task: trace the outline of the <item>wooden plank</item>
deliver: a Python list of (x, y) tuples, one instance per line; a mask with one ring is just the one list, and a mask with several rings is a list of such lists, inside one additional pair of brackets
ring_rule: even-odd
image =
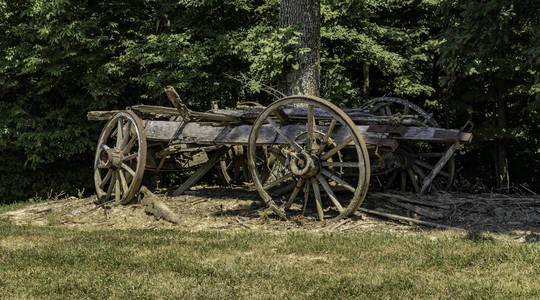
[(178, 196), (184, 193), (188, 189), (195, 184), (209, 171), (218, 163), (222, 155), (226, 152), (227, 148), (223, 147), (214, 152), (209, 160), (203, 165), (187, 180), (177, 189), (172, 193), (172, 196)]
[(121, 111), (119, 110), (114, 110), (110, 111), (91, 111), (87, 112), (87, 119), (92, 121), (97, 120), (108, 120), (112, 118), (113, 116), (119, 112)]
[(397, 215), (388, 213), (381, 212), (374, 210), (364, 208), (360, 207), (361, 208), (357, 209), (363, 212), (380, 216), (392, 219), (408, 222), (439, 228), (449, 229), (462, 230), (461, 228), (454, 227), (441, 224), (434, 223), (415, 219)]
[(401, 139), (423, 141), (451, 142), (462, 141), (466, 142), (472, 140), (472, 134), (468, 133), (463, 133), (456, 129), (448, 129), (428, 127), (416, 127), (412, 126), (407, 128), (407, 132), (401, 137), (394, 137), (397, 139)]
[(472, 133), (462, 132), (460, 132), (458, 140), (464, 142), (471, 142), (472, 140)]
[(440, 213), (429, 209), (424, 208), (414, 205), (399, 202), (393, 199), (390, 199), (389, 202), (396, 206), (401, 207), (408, 210), (423, 216), (433, 219), (439, 219), (443, 217), (444, 216)]
[(396, 135), (403, 136), (407, 132), (407, 128), (404, 126), (383, 125), (382, 125), (369, 125), (368, 129), (367, 127), (367, 132), (383, 133), (387, 133), (392, 135)]
[[(144, 120), (145, 132), (149, 140), (164, 141), (168, 141), (174, 138), (178, 131), (178, 139), (184, 142), (189, 142), (205, 144), (247, 144), (252, 125), (236, 125), (216, 126), (212, 124), (193, 122), (184, 123), (173, 121), (164, 121)], [(368, 131), (370, 126), (362, 125), (356, 125), (367, 145), (389, 147), (395, 149), (397, 146), (397, 140), (405, 139), (410, 140), (447, 142), (447, 139), (434, 138), (435, 128), (425, 128), (409, 127), (407, 133), (402, 137), (391, 137), (386, 133), (377, 133)], [(257, 144), (287, 144), (287, 142), (274, 131), (269, 124), (265, 124), (260, 129)], [(306, 126), (295, 124), (291, 125), (280, 126), (280, 128), (288, 137), (293, 138), (306, 131)], [(343, 142), (349, 135), (348, 130), (344, 127), (336, 127), (333, 136), (334, 141), (338, 144)], [(327, 126), (317, 126), (317, 130), (323, 132), (327, 132)], [(446, 137), (454, 135), (454, 130), (448, 130), (449, 134)], [(349, 146), (353, 146), (351, 141)]]
[[(247, 144), (252, 125), (240, 125), (218, 126), (194, 122), (189, 122), (182, 127), (181, 132), (178, 136), (178, 140), (203, 144)], [(360, 130), (367, 144), (379, 146), (388, 147), (395, 149), (398, 145), (396, 140), (384, 138), (387, 135), (366, 132), (367, 126), (363, 126)], [(280, 144), (287, 144), (287, 142), (275, 132), (269, 124), (264, 124), (260, 129), (257, 143), (261, 145)], [(306, 130), (305, 125), (287, 125), (279, 127), (287, 136), (294, 138)], [(343, 142), (348, 134), (346, 130), (342, 129), (334, 134), (334, 138), (337, 143)], [(326, 132), (327, 126), (317, 126), (318, 131)], [(352, 142), (349, 146), (353, 146)]]
[(161, 121), (147, 120), (143, 120), (143, 125), (145, 129), (145, 133), (148, 140), (159, 141), (165, 141), (167, 142), (174, 138), (175, 135), (179, 130), (182, 124), (183, 123), (172, 121)]
[(458, 149), (459, 143), (456, 142), (449, 147), (444, 154), (439, 160), (434, 167), (426, 177), (423, 182), (419, 193), (421, 194), (425, 192), (435, 177), (439, 174), (442, 169), (453, 155), (456, 150)]
[(171, 107), (160, 106), (148, 105), (133, 105), (135, 106), (131, 106), (131, 109), (138, 112), (156, 115), (167, 116), (180, 116), (180, 114), (175, 108)]
[(240, 123), (241, 121), (242, 120), (234, 116), (224, 114), (220, 114), (209, 112), (202, 112), (190, 111), (189, 114), (190, 118), (194, 119), (207, 120), (225, 122), (236, 123)]
[[(221, 113), (205, 112), (199, 112), (188, 110), (188, 114), (191, 119), (207, 120), (208, 121), (230, 122), (237, 123), (241, 121), (238, 117), (234, 116), (234, 113), (230, 114)], [(176, 108), (170, 107), (147, 105), (136, 105), (131, 107), (131, 109), (139, 112), (153, 115), (157, 117), (177, 116), (181, 116), (181, 114)]]

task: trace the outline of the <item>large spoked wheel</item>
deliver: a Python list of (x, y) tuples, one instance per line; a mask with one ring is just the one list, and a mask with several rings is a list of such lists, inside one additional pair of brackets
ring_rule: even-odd
[(102, 131), (98, 141), (94, 164), (94, 179), (96, 192), (101, 202), (115, 201), (122, 204), (129, 203), (139, 189), (142, 179), (146, 163), (147, 145), (142, 123), (139, 117), (130, 111), (121, 111), (108, 121)]
[[(249, 137), (248, 150), (248, 163), (255, 187), (265, 202), (278, 215), (284, 218), (304, 214), (314, 207), (319, 220), (327, 218), (340, 219), (353, 213), (364, 200), (369, 185), (370, 167), (368, 152), (364, 141), (353, 121), (338, 107), (320, 98), (308, 96), (292, 96), (278, 100), (266, 108), (256, 119)], [(265, 169), (261, 165), (256, 163), (256, 153), (258, 148), (272, 145), (272, 152), (280, 152), (275, 157), (280, 157), (283, 167), (273, 180), (264, 180)], [(285, 195), (275, 190), (283, 190), (283, 186), (292, 186), (292, 191)]]

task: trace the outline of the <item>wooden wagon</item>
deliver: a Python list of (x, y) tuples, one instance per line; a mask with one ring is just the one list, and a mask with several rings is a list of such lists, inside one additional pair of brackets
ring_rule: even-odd
[(247, 186), (256, 189), (263, 200), (276, 214), (283, 218), (313, 212), (319, 219), (347, 217), (362, 204), (371, 182), (371, 189), (399, 189), (422, 193), (431, 190), (441, 190), (451, 187), (455, 172), (453, 155), (461, 142), (469, 142), (472, 137), (468, 124), (461, 129), (442, 129), (433, 118), (419, 107), (403, 99), (385, 97), (373, 99), (359, 108), (341, 109), (324, 99), (308, 96), (291, 96), (276, 101), (266, 107), (256, 103), (242, 103), (233, 110), (212, 109), (206, 112), (190, 111), (171, 86), (164, 90), (174, 107), (138, 105), (119, 111), (92, 111), (87, 114), (89, 120), (108, 120), (98, 140), (94, 168), (94, 177), (96, 192), (101, 201), (130, 202), (139, 190), (145, 171), (157, 172), (198, 168), (173, 194), (178, 196), (190, 188), (207, 172), (218, 166), (227, 182), (249, 182)]

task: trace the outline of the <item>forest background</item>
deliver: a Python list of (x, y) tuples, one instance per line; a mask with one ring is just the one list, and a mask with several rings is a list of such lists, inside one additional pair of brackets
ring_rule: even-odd
[[(274, 87), (286, 71), (299, 66), (294, 60), (298, 51), (310, 51), (296, 47), (299, 33), (291, 29), (278, 29), (279, 0), (184, 0), (168, 1), (147, 0), (125, 1), (43, 0), (14, 1), (0, 0), (0, 203), (10, 203), (49, 193), (92, 193), (93, 157), (99, 132), (104, 123), (86, 121), (86, 111), (118, 109), (137, 104), (169, 105), (162, 88), (173, 85), (188, 106), (195, 110), (206, 110), (214, 101), (221, 107), (233, 107), (240, 101), (256, 101), (267, 104), (275, 99), (261, 90), (262, 84)], [(461, 149), (458, 157), (459, 185), (463, 190), (475, 192), (524, 186), (536, 192), (540, 192), (540, 43), (538, 38), (540, 9), (538, 1), (478, 0), (461, 1), (451, 0), (321, 0), (321, 96), (342, 107), (356, 107), (372, 98), (384, 95), (406, 98), (430, 111), (443, 127), (459, 128), (469, 119), (475, 123), (474, 141)], [(248, 79), (244, 84), (230, 78), (242, 76)]]

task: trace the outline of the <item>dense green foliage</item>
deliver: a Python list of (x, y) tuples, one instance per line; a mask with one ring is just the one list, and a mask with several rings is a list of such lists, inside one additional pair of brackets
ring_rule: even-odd
[[(51, 190), (73, 192), (80, 189), (92, 190), (91, 170), (94, 147), (102, 124), (85, 120), (87, 110), (116, 109), (139, 103), (166, 105), (163, 87), (173, 84), (192, 109), (207, 109), (214, 100), (224, 107), (233, 107), (237, 101), (254, 100), (268, 104), (272, 97), (260, 91), (261, 84), (274, 85), (285, 69), (296, 67), (291, 45), (297, 42), (298, 33), (277, 28), (278, 0), (247, 1), (243, 0), (115, 1), (49, 0), (13, 1), (0, 0), (0, 112), (0, 202), (11, 202)], [(457, 1), (415, 0), (406, 1), (352, 0), (343, 1), (323, 0), (321, 4), (322, 23), (321, 76), (322, 96), (340, 105), (354, 107), (370, 98), (384, 94), (405, 97), (433, 111), (445, 126), (460, 127), (468, 117), (478, 124), (478, 140), (462, 152), (469, 152), (462, 161), (472, 158), (486, 168), (463, 164), (469, 181), (490, 187), (494, 184), (491, 149), (498, 139), (508, 139), (512, 144), (509, 153), (511, 180), (538, 188), (540, 161), (539, 121), (538, 26), (538, 4), (534, 1), (523, 1), (513, 7), (514, 0), (470, 1), (460, 6)], [(505, 82), (503, 94), (508, 103), (508, 128), (498, 130), (494, 123), (494, 110), (488, 91), (501, 78)], [(246, 86), (229, 78), (244, 74), (251, 79)], [(369, 73), (369, 85), (364, 81)]]

